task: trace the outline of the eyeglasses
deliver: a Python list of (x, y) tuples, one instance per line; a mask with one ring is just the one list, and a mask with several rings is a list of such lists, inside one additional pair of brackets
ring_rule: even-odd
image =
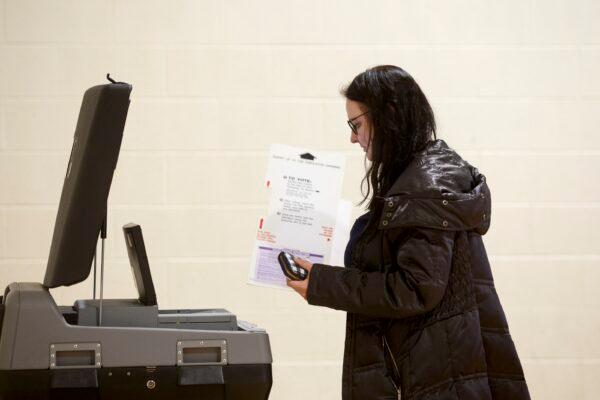
[(353, 121), (364, 115), (369, 113), (369, 111), (367, 111), (363, 113), (347, 121), (347, 122), (350, 127), (352, 132), (357, 135), (358, 133), (357, 129), (359, 128), (354, 124), (354, 122)]

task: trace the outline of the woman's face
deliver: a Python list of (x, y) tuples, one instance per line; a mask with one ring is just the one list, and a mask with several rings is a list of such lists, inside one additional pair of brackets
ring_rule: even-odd
[(358, 143), (366, 154), (368, 160), (372, 161), (372, 146), (370, 146), (372, 131), (369, 117), (369, 113), (365, 114), (368, 110), (362, 103), (346, 99), (346, 109), (349, 122), (350, 120), (356, 127), (356, 135), (351, 129), (350, 136), (351, 143)]

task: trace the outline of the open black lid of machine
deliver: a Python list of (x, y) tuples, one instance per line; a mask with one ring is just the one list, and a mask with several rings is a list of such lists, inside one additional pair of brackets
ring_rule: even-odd
[(51, 288), (76, 284), (86, 279), (89, 275), (100, 230), (106, 215), (107, 201), (114, 170), (116, 166), (129, 105), (132, 86), (125, 83), (113, 83), (91, 87), (85, 92), (80, 110), (58, 210), (44, 282), (44, 286)]

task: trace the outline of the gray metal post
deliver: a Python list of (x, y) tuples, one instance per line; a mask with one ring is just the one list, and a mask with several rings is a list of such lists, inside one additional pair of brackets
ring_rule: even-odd
[(93, 299), (96, 299), (96, 287), (97, 267), (97, 242), (94, 251), (94, 255), (93, 274), (94, 272), (93, 279)]
[(101, 238), (101, 267), (100, 288), (100, 293), (99, 314), (99, 326), (103, 325), (102, 324), (103, 299), (103, 287), (104, 265), (104, 254), (105, 242), (105, 238)]

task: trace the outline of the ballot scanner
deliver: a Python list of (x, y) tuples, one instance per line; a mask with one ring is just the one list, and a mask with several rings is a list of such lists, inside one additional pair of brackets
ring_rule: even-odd
[[(138, 398), (161, 399), (268, 399), (272, 384), (272, 359), (268, 334), (260, 327), (237, 319), (235, 315), (224, 309), (159, 310), (141, 227), (134, 223), (124, 225), (123, 234), (138, 295), (138, 299), (104, 299), (103, 292), (104, 251), (108, 195), (119, 152), (132, 89), (131, 85), (108, 79), (112, 83), (91, 87), (84, 94), (62, 190), (44, 282), (9, 283), (0, 299), (0, 399), (129, 399)], [(96, 278), (98, 238), (102, 245), (100, 264), (100, 296), (96, 295), (96, 280), (92, 299), (77, 300), (73, 306), (58, 306), (48, 289), (77, 284), (88, 278), (93, 265)]]

